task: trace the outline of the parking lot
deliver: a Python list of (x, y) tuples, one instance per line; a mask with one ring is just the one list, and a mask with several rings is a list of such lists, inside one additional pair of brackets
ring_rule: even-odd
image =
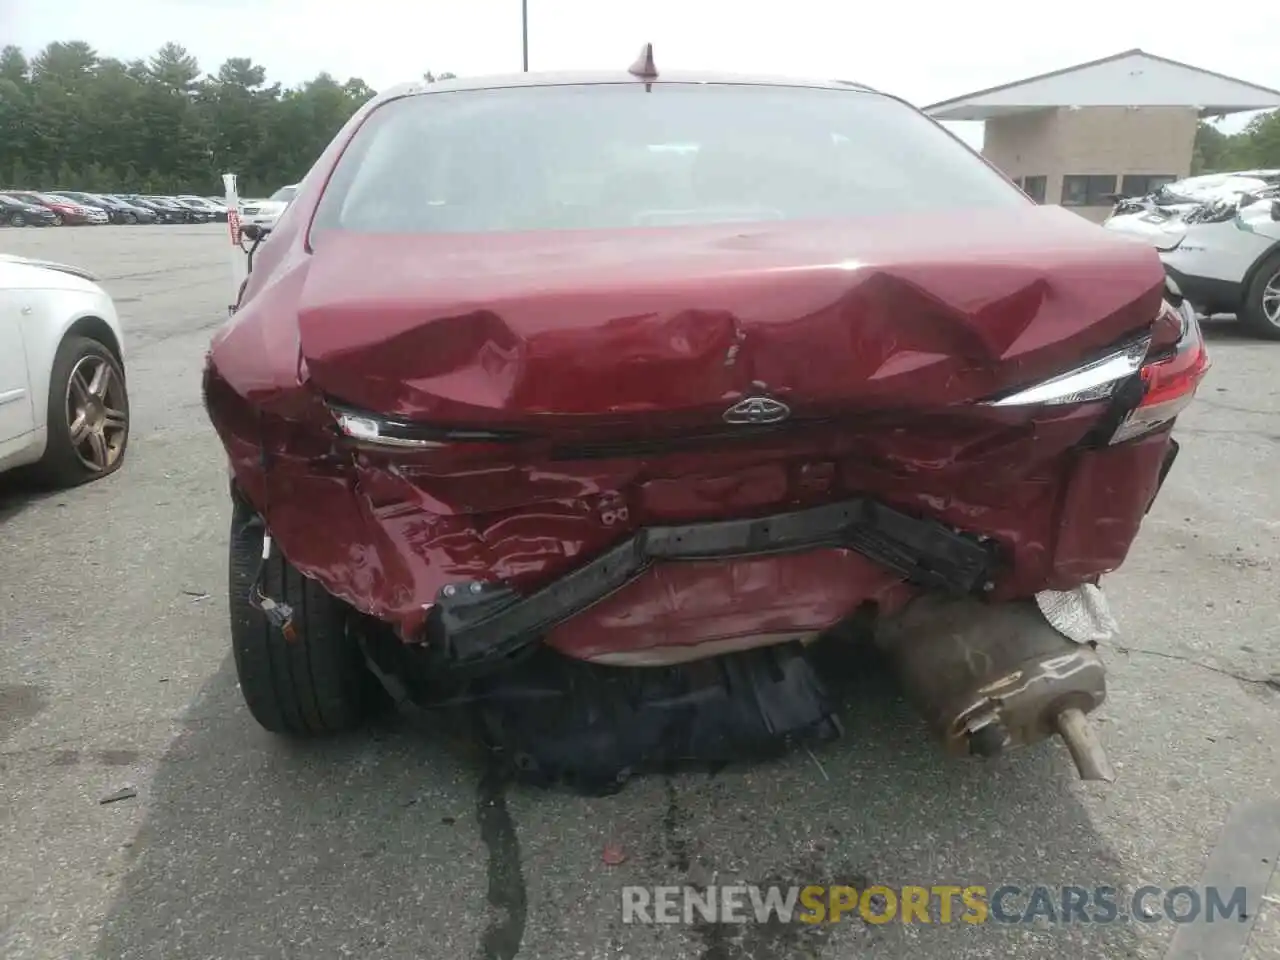
[[(224, 225), (2, 231), (0, 250), (86, 265), (116, 298), (126, 333), (134, 432), (125, 469), (102, 483), (51, 495), (0, 486), (0, 956), (19, 958), (368, 958), (699, 958), (703, 960), (875, 957), (1157, 958), (1166, 955), (1175, 923), (874, 925), (855, 919), (835, 925), (656, 926), (623, 924), (620, 891), (625, 884), (783, 883), (1057, 885), (1196, 886), (1233, 806), (1280, 798), (1280, 345), (1245, 339), (1220, 322), (1208, 326), (1214, 368), (1177, 432), (1184, 449), (1126, 567), (1105, 581), (1125, 635), (1105, 651), (1111, 691), (1098, 726), (1120, 776), (1115, 784), (1080, 784), (1059, 742), (984, 764), (944, 761), (913, 714), (874, 672), (849, 691), (843, 741), (764, 766), (635, 781), (615, 798), (595, 799), (496, 785), (477, 748), (422, 716), (405, 716), (339, 742), (292, 746), (260, 730), (239, 700), (226, 630), (226, 538), (229, 515), (223, 455), (201, 407), (200, 370), (209, 336), (225, 316), (229, 287)], [(1251, 958), (1280, 958), (1280, 872), (1265, 903), (1252, 903)], [(104, 805), (100, 800), (127, 787), (137, 795)], [(1251, 851), (1273, 863), (1280, 848)]]

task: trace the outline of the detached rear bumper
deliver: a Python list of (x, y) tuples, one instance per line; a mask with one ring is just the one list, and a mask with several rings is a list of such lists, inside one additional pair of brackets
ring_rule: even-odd
[(648, 527), (541, 590), (523, 597), (504, 586), (475, 581), (446, 584), (439, 592), (426, 623), (427, 642), (451, 667), (482, 672), (502, 665), (543, 640), (549, 630), (642, 577), (657, 563), (738, 560), (829, 549), (854, 551), (901, 577), (906, 583), (959, 597), (978, 593), (988, 585), (997, 559), (991, 546), (934, 521), (914, 518), (867, 499), (858, 499), (753, 519)]

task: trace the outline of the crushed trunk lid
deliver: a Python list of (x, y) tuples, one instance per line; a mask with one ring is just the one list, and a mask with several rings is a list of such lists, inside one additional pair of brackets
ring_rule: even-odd
[(793, 417), (820, 417), (869, 408), (936, 408), (976, 400), (1059, 372), (1153, 321), (1159, 306), (1164, 274), (1152, 252), (1099, 229), (1071, 212), (1048, 207), (1008, 213), (622, 231), (458, 236), (328, 234), (313, 255), (298, 311), (301, 359), (313, 387), (340, 404), (410, 421), (560, 430), (612, 429), (661, 417), (666, 426), (720, 424), (729, 406), (759, 395), (781, 401)]

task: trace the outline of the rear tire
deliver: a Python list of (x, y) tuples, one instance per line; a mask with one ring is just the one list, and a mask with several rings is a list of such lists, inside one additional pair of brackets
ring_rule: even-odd
[[(106, 477), (117, 471), (125, 463), (130, 431), (130, 419), (127, 383), (122, 366), (111, 350), (97, 340), (81, 336), (68, 336), (59, 346), (51, 371), (46, 420), (47, 438), (44, 456), (30, 471), (39, 482), (58, 488), (68, 488)], [(99, 444), (95, 445), (83, 430), (78, 434), (72, 434), (73, 377), (78, 377), (90, 367), (102, 367), (110, 385), (107, 396), (95, 398), (101, 407), (111, 408), (109, 424), (104, 421)]]
[(1280, 340), (1280, 250), (1275, 250), (1264, 260), (1255, 274), (1246, 292), (1239, 319), (1252, 334), (1265, 339)]
[(20, 213), (13, 213), (10, 217), (8, 222), (11, 226), (20, 228), (26, 226), (27, 222), (24, 214)]
[(269, 732), (305, 738), (335, 734), (356, 728), (387, 701), (380, 685), (367, 666), (353, 630), (356, 613), (324, 590), (317, 582), (301, 575), (276, 548), (262, 569), (264, 595), (290, 606), (297, 635), (292, 642), (248, 600), (262, 563), (263, 527), (249, 507), (237, 498), (232, 519), (229, 552), (229, 614), (234, 658), (242, 695), (254, 719)]

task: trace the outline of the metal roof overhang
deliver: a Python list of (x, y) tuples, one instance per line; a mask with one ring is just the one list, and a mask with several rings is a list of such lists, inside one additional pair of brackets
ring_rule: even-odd
[(1081, 109), (1122, 106), (1134, 108), (1184, 106), (1196, 109), (1200, 117), (1204, 118), (1270, 109), (1275, 108), (1276, 104), (1264, 105), (1255, 104), (1245, 105), (1234, 104), (1222, 105), (1176, 104), (1169, 103), (1133, 104), (1091, 102), (1078, 104), (1007, 104), (951, 103), (934, 108), (926, 107), (924, 111), (938, 121), (982, 121), (995, 120), (1011, 116), (1073, 107)]

